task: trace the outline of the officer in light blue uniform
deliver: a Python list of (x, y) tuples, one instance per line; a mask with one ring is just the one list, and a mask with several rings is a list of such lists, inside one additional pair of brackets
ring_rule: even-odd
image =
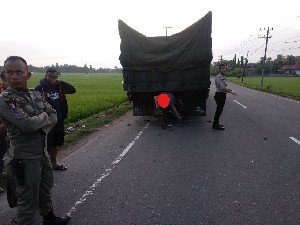
[(229, 93), (234, 94), (232, 95), (237, 95), (233, 90), (228, 88), (227, 85), (226, 76), (225, 78), (226, 65), (224, 64), (220, 64), (219, 67), (219, 71), (218, 75), (215, 78), (215, 84), (216, 90), (214, 98), (216, 102), (217, 106), (212, 127), (217, 130), (224, 130), (225, 128), (224, 126), (219, 123), (219, 119), (222, 114), (223, 109), (225, 105), (226, 99), (226, 94)]

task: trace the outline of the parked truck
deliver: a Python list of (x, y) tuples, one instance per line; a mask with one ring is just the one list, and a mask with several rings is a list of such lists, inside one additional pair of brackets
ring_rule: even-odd
[(133, 116), (149, 116), (154, 115), (155, 107), (154, 96), (164, 92), (172, 92), (182, 104), (184, 115), (202, 116), (206, 116), (206, 101), (209, 95), (210, 83), (210, 64), (212, 60), (212, 40), (211, 35), (212, 13), (208, 12), (205, 16), (181, 32), (169, 36), (147, 37), (133, 29), (119, 19), (118, 27), (121, 40), (120, 49), (121, 51), (119, 59), (123, 69), (123, 87), (129, 98), (133, 103)]

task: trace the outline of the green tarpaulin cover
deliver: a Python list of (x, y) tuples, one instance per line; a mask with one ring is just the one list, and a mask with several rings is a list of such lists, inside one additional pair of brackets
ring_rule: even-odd
[(167, 72), (189, 68), (199, 67), (203, 64), (209, 64), (212, 59), (212, 42), (211, 35), (212, 13), (208, 12), (205, 16), (184, 30), (171, 36), (147, 37), (133, 29), (122, 21), (119, 20), (118, 25), (121, 42), (120, 47), (121, 53), (119, 58), (120, 62), (124, 69), (135, 71), (150, 71)]

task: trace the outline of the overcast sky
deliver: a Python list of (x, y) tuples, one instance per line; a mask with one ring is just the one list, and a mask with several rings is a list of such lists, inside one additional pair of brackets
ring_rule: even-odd
[(9, 55), (18, 55), (24, 57), (28, 63), (37, 66), (45, 66), (57, 63), (81, 66), (91, 65), (95, 68), (121, 67), (119, 60), (120, 50), (120, 39), (118, 31), (118, 20), (120, 19), (135, 30), (147, 36), (165, 36), (165, 26), (170, 26), (174, 28), (168, 29), (168, 35), (180, 32), (204, 16), (207, 12), (212, 11), (212, 46), (214, 62), (221, 58), (231, 60), (236, 53), (238, 57), (248, 55), (249, 61), (256, 62), (264, 55), (265, 39), (257, 37), (267, 35), (263, 28), (269, 27), (274, 29), (269, 34), (273, 37), (269, 40), (267, 56), (275, 59), (277, 54), (300, 56), (300, 7), (299, 0), (273, 1), (254, 0), (250, 1), (230, 0), (225, 1), (217, 0), (151, 0), (50, 0), (0, 0), (1, 15), (0, 26), (1, 31), (0, 40), (0, 61), (1, 65)]

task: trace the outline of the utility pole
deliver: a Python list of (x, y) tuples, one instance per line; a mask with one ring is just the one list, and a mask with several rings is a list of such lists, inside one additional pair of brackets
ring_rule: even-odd
[(243, 70), (242, 82), (243, 84), (243, 79), (246, 74), (246, 69), (248, 61), (248, 55), (249, 51), (247, 51), (247, 57), (245, 58), (245, 62)]
[(233, 60), (233, 67), (236, 67), (236, 55), (235, 53)]
[[(265, 52), (263, 62), (262, 75), (261, 84), (263, 87), (264, 72), (265, 66), (266, 56), (268, 41), (272, 36), (269, 36), (269, 28), (268, 26), (267, 32), (267, 36), (265, 37), (266, 36), (262, 37), (258, 37), (261, 38), (265, 38), (266, 40)], [(270, 29), (273, 30), (273, 29), (274, 28)]]
[(222, 64), (223, 60), (222, 55), (218, 56), (220, 57), (220, 61)]
[(241, 64), (240, 64), (243, 69), (242, 78), (242, 82), (243, 84), (244, 72), (245, 72), (244, 67), (245, 69), (244, 64), (244, 56), (241, 56), (241, 61), (240, 59)]
[(168, 26), (170, 27), (164, 27), (166, 30), (166, 36), (169, 36), (167, 34), (167, 30), (170, 28), (174, 28), (172, 27)]

